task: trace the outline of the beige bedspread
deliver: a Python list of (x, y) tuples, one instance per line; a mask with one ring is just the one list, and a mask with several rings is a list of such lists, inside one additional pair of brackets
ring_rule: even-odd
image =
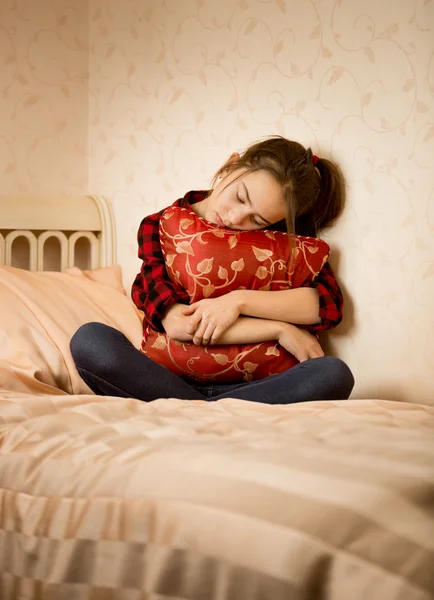
[(1, 600), (142, 600), (184, 599), (209, 600), (427, 600), (434, 597), (434, 407), (379, 401), (317, 402), (286, 407), (266, 406), (234, 400), (210, 403), (163, 399), (147, 404), (138, 401), (90, 396), (23, 396), (6, 393), (0, 396), (0, 596)]

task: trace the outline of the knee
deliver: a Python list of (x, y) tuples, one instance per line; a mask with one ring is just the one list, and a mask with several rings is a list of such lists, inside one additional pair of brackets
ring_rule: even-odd
[(342, 360), (336, 357), (326, 356), (322, 360), (324, 361), (329, 380), (334, 390), (335, 399), (347, 399), (350, 395), (355, 383), (353, 375), (347, 364)]
[(75, 333), (71, 339), (70, 344), (70, 351), (76, 366), (93, 372), (103, 365), (98, 364), (106, 354), (107, 340), (107, 332), (108, 326), (99, 322), (90, 322), (81, 326)]

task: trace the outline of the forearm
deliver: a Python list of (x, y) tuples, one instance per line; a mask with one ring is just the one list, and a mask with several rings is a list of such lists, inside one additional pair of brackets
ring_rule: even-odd
[(273, 291), (265, 291), (237, 290), (229, 293), (234, 294), (241, 315), (277, 321), (302, 325), (308, 325), (315, 324), (320, 322), (319, 310), (319, 300), (317, 292), (314, 288), (306, 287), (296, 289)]
[(251, 344), (269, 341), (278, 340), (282, 331), (283, 323), (275, 320), (248, 317), (240, 316), (234, 324), (230, 327), (217, 339), (216, 343), (225, 345), (236, 344)]
[[(283, 323), (274, 320), (248, 317), (239, 317), (235, 323), (231, 326), (218, 338), (216, 343), (225, 345), (234, 344), (246, 344), (277, 340), (281, 334)], [(193, 336), (186, 333), (189, 317), (182, 315), (182, 311), (186, 306), (178, 303), (170, 307), (165, 316), (162, 323), (167, 334), (173, 339), (183, 342), (192, 341)]]

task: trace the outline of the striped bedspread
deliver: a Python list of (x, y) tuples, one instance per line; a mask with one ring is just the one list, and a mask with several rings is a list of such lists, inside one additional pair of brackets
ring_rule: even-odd
[(22, 396), (0, 391), (0, 600), (358, 600), (429, 600), (434, 598), (434, 407), (377, 400), (305, 403), (287, 407), (269, 406), (229, 399), (213, 403), (161, 399), (148, 404), (137, 401), (93, 396)]

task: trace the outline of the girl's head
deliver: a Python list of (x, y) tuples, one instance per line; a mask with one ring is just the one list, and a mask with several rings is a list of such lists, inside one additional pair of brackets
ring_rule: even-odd
[(301, 144), (276, 136), (257, 143), (249, 147), (242, 155), (233, 154), (215, 175), (213, 191), (204, 202), (203, 216), (211, 221), (238, 229), (260, 229), (286, 220), (288, 232), (297, 234), (315, 236), (318, 230), (330, 224), (341, 214), (344, 204), (343, 183), (339, 172), (335, 165), (326, 159), (315, 159), (310, 149), (305, 149)]

